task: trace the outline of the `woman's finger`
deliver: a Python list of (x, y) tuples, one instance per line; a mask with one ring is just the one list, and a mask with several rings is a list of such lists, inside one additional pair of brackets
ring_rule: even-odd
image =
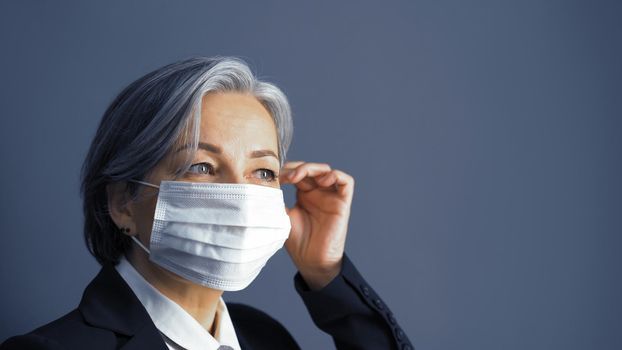
[(335, 184), (337, 188), (337, 192), (341, 195), (347, 196), (351, 198), (353, 194), (355, 182), (353, 177), (348, 174), (344, 172), (339, 170), (335, 170), (336, 179)]
[(314, 178), (315, 180), (318, 184), (319, 185), (323, 187), (328, 187), (335, 183), (337, 179), (337, 177), (334, 170), (333, 169), (332, 171), (319, 175)]
[(334, 191), (343, 196), (351, 196), (353, 192), (354, 180), (351, 176), (340, 170), (332, 169), (327, 163), (307, 163), (300, 161), (289, 162), (284, 165), (279, 176), (281, 183), (293, 183), (300, 191), (309, 191), (319, 187), (324, 188), (333, 187)]
[(353, 191), (354, 183), (354, 179), (349, 175), (342, 171), (338, 170), (333, 170), (326, 174), (320, 176), (316, 178), (317, 183), (323, 187), (334, 187), (335, 191), (342, 195), (350, 195)]
[(299, 190), (303, 192), (307, 192), (317, 188), (318, 186), (314, 179), (312, 178), (305, 178), (300, 181), (297, 182), (293, 185)]
[(304, 163), (296, 168), (288, 175), (286, 179), (291, 183), (295, 183), (307, 177), (314, 177), (332, 171), (331, 167), (327, 164), (323, 163)]
[(287, 169), (291, 169), (295, 168), (304, 163), (306, 163), (303, 161), (289, 161), (285, 163), (282, 168)]
[(279, 173), (279, 181), (282, 183), (288, 183), (288, 175), (292, 173), (297, 167), (305, 163), (303, 162), (305, 161), (289, 161), (284, 164), (281, 168), (281, 169)]

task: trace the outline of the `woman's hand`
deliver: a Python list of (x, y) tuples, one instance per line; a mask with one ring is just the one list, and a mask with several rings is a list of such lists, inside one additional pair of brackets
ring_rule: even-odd
[(304, 279), (311, 289), (317, 290), (322, 288), (340, 273), (343, 256), (354, 186), (354, 179), (349, 175), (341, 171), (331, 169), (328, 164), (316, 163), (296, 162), (286, 162), (279, 176), (280, 184), (292, 183), (297, 189), (296, 195), (297, 199), (295, 206), (287, 209), (292, 225), (290, 236), (285, 244), (287, 251)]

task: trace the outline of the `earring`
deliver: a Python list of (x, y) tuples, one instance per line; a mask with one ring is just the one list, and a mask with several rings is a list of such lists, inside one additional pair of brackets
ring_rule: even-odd
[(130, 229), (130, 228), (123, 227), (122, 229), (121, 227), (121, 232), (124, 233), (129, 234), (131, 230)]

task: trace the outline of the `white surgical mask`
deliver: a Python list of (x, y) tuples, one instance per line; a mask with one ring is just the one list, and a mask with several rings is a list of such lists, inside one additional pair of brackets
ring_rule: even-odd
[(173, 181), (162, 181), (159, 187), (149, 183), (133, 180), (138, 183), (159, 189), (149, 248), (145, 247), (135, 236), (131, 237), (140, 247), (148, 253), (151, 261), (176, 274), (192, 282), (215, 289), (227, 291), (237, 291), (245, 288), (255, 279), (268, 260), (282, 247), (290, 232), (291, 224), (285, 209), (282, 190), (270, 187), (252, 184), (197, 183)]

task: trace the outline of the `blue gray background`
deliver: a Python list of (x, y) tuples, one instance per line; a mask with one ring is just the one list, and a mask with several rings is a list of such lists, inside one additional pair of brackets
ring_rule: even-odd
[[(289, 159), (326, 162), (353, 175), (357, 181), (347, 245), (348, 254), (390, 307), (417, 349), (622, 349), (622, 238), (622, 4), (618, 1), (325, 1), (216, 1), (148, 1), (4, 1), (0, 3), (0, 150), (1, 154), (0, 201), (0, 341), (55, 319), (77, 305), (84, 287), (99, 269), (87, 252), (81, 237), (82, 217), (78, 187), (80, 166), (98, 122), (108, 103), (126, 84), (154, 68), (191, 55), (235, 55), (247, 59), (261, 76), (280, 85), (290, 98), (295, 115), (295, 136)], [(331, 338), (316, 329), (294, 290), (292, 278), (295, 270), (284, 251), (272, 259), (259, 279), (244, 292), (226, 294), (226, 299), (246, 302), (264, 310), (283, 322), (305, 349), (332, 348)]]

